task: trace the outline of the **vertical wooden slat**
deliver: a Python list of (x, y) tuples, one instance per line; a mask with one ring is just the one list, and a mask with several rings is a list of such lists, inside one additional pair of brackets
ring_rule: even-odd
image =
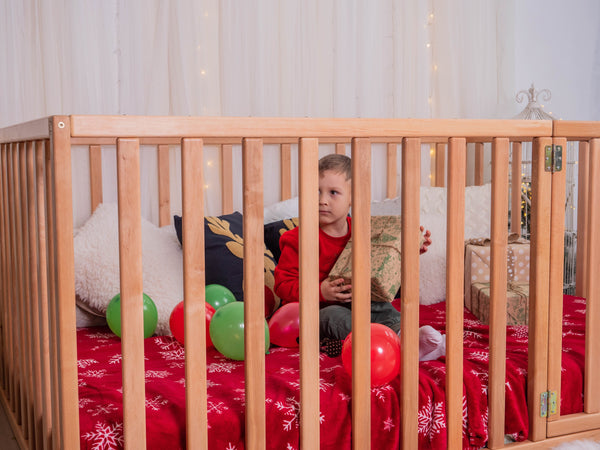
[(418, 448), (418, 368), (419, 280), (419, 238), (420, 182), (421, 141), (417, 138), (404, 138), (402, 146), (402, 236), (401, 246), (402, 260), (401, 283), (402, 289), (401, 312), (401, 339), (402, 343), (401, 380), (402, 395), (401, 404), (401, 424), (402, 448)]
[(2, 392), (9, 392), (12, 355), (10, 340), (10, 330), (8, 320), (10, 316), (10, 305), (9, 301), (10, 297), (8, 267), (9, 269), (8, 256), (10, 246), (10, 242), (8, 232), (9, 227), (8, 222), (8, 202), (7, 191), (8, 187), (6, 158), (8, 144), (3, 144), (0, 145), (0, 218), (1, 232), (0, 237), (1, 265), (1, 315), (0, 319), (2, 346)]
[(52, 405), (52, 449), (59, 449), (62, 442), (63, 428), (63, 419), (60, 407), (61, 398), (59, 376), (60, 367), (59, 350), (60, 344), (58, 335), (59, 333), (56, 262), (56, 231), (54, 192), (54, 170), (52, 144), (48, 139), (45, 143), (45, 152), (46, 166), (45, 170), (46, 180), (46, 191), (48, 242), (48, 271), (49, 275), (48, 284), (49, 315), (50, 325), (50, 360), (52, 376), (52, 387), (51, 391)]
[(20, 295), (18, 299), (20, 304), (19, 311), (19, 320), (22, 370), (21, 374), (22, 378), (21, 389), (22, 408), (21, 413), (23, 428), (26, 439), (31, 442), (33, 438), (33, 431), (31, 421), (32, 413), (31, 409), (32, 381), (32, 363), (30, 343), (31, 326), (28, 320), (30, 316), (29, 307), (30, 297), (28, 264), (29, 260), (27, 234), (27, 191), (26, 168), (26, 143), (19, 143), (18, 165), (19, 175), (19, 225), (18, 229), (19, 255), (19, 275)]
[[(552, 174), (551, 225), (550, 242), (549, 307), (549, 349), (562, 349), (563, 296), (564, 250), (565, 215), (566, 193), (566, 168)], [(548, 390), (557, 392), (557, 414), (549, 415), (548, 419), (551, 421), (559, 418), (561, 393), (561, 372), (562, 352), (550, 350), (548, 354)], [(556, 146), (562, 146), (564, 156), (567, 151), (567, 143), (565, 138), (554, 138), (552, 143)]]
[(40, 329), (39, 280), (38, 271), (39, 265), (37, 239), (38, 235), (35, 172), (34, 163), (35, 155), (34, 142), (28, 142), (26, 158), (27, 180), (27, 200), (29, 255), (29, 262), (30, 282), (28, 287), (30, 291), (30, 316), (29, 321), (31, 328), (30, 343), (31, 343), (32, 377), (33, 425), (36, 448), (43, 448), (42, 401), (42, 357), (40, 343)]
[(346, 144), (344, 143), (336, 143), (335, 146), (335, 153), (345, 155), (346, 153)]
[(475, 145), (475, 152), (474, 175), (474, 185), (479, 186), (484, 185), (484, 143), (478, 141)]
[[(300, 214), (299, 243), (300, 299), (319, 299), (319, 276), (318, 267), (319, 241), (318, 237), (319, 229), (318, 207), (319, 203), (317, 186), (319, 181), (318, 162), (318, 139), (302, 138), (299, 143), (299, 210)], [(314, 362), (319, 360), (319, 338), (316, 325), (319, 320), (319, 305), (317, 301), (301, 301), (300, 306), (300, 442), (302, 448), (319, 448), (320, 431), (319, 414), (319, 365)]]
[(11, 311), (12, 309), (10, 300), (12, 297), (12, 278), (10, 268), (12, 264), (10, 262), (11, 246), (12, 242), (10, 234), (10, 213), (8, 191), (9, 181), (8, 160), (8, 152), (9, 144), (2, 144), (0, 151), (0, 159), (2, 182), (1, 188), (2, 202), (2, 241), (0, 245), (2, 249), (2, 284), (3, 306), (2, 328), (3, 360), (5, 371), (3, 382), (3, 388), (7, 394), (9, 402), (13, 402), (10, 394), (11, 389), (14, 365), (13, 354), (12, 324), (9, 319), (12, 315)]
[(140, 181), (139, 140), (131, 138), (118, 138), (117, 143), (117, 170), (118, 192), (120, 286), (121, 318), (122, 371), (123, 383), (123, 419), (125, 448), (137, 448), (144, 449), (146, 445), (145, 426), (145, 402), (143, 302), (142, 269), (141, 206)]
[(521, 194), (522, 172), (522, 142), (513, 142), (512, 145), (511, 180), (511, 232), (521, 234)]
[(291, 198), (291, 144), (284, 144), (286, 143), (280, 145), (280, 194), (281, 200), (286, 200)]
[[(598, 327), (600, 320), (600, 281), (598, 276), (594, 276), (592, 271), (587, 279), (586, 325), (585, 332), (586, 359), (584, 377), (584, 412), (589, 413), (600, 413), (600, 381), (597, 375), (600, 371), (600, 333)], [(587, 230), (590, 230), (587, 241), (589, 249), (588, 254), (588, 263), (591, 269), (595, 272), (600, 265), (600, 240), (596, 231), (600, 229), (600, 209), (598, 205), (600, 201), (600, 175), (600, 138), (590, 139), (589, 152), (589, 170), (588, 217)]]
[(94, 212), (98, 205), (102, 203), (103, 199), (102, 166), (102, 150), (100, 145), (89, 145), (89, 159), (90, 181), (91, 205), (91, 211)]
[(528, 338), (528, 402), (530, 431), (529, 440), (538, 441), (546, 438), (546, 419), (541, 416), (541, 393), (546, 391), (547, 387), (548, 320), (548, 299), (550, 250), (549, 246), (551, 198), (551, 172), (544, 171), (545, 146), (553, 144), (551, 138), (534, 138), (532, 149), (532, 195), (531, 218), (531, 244), (529, 316), (530, 320)]
[(370, 358), (370, 308), (371, 291), (370, 287), (371, 271), (371, 250), (370, 246), (371, 232), (370, 207), (371, 195), (371, 144), (369, 139), (355, 138), (352, 141), (352, 207), (353, 211), (352, 232), (352, 387), (352, 445), (355, 450), (370, 449), (371, 404), (370, 377), (371, 373)]
[(447, 263), (446, 286), (446, 331), (447, 335), (446, 350), (447, 374), (446, 378), (447, 420), (447, 448), (462, 448), (463, 392), (463, 324), (464, 302), (464, 226), (465, 194), (466, 158), (466, 138), (450, 138), (448, 145), (448, 174), (446, 258)]
[(490, 255), (491, 259), (490, 288), (490, 343), (489, 376), (489, 444), (490, 448), (496, 448), (504, 445), (506, 365), (506, 329), (507, 267), (507, 239), (508, 207), (508, 183), (509, 141), (505, 138), (494, 138), (492, 142), (492, 195)]
[(18, 202), (17, 198), (18, 188), (18, 144), (14, 143), (10, 147), (9, 160), (8, 162), (10, 166), (9, 170), (10, 222), (11, 262), (10, 266), (11, 270), (11, 305), (13, 321), (11, 326), (12, 332), (12, 339), (14, 351), (14, 365), (12, 389), (12, 408), (19, 421), (21, 412), (20, 383), (19, 375), (21, 372), (21, 358), (19, 316), (19, 301), (20, 295), (18, 259), (18, 231), (19, 227), (18, 220)]
[(387, 161), (386, 192), (386, 198), (395, 198), (397, 195), (397, 144), (393, 143), (387, 143)]
[[(170, 175), (169, 152), (169, 145), (158, 145), (157, 148), (158, 176), (159, 223), (161, 227), (171, 224), (170, 188)], [(202, 192), (200, 193), (198, 199), (203, 198)]]
[(577, 229), (577, 245), (576, 268), (576, 289), (575, 293), (577, 296), (586, 297), (587, 277), (589, 276), (590, 268), (588, 260), (588, 247), (587, 243), (588, 237), (588, 232), (587, 228), (588, 222), (588, 196), (590, 180), (588, 179), (589, 171), (589, 143), (582, 140), (579, 144), (578, 173)]
[(436, 143), (435, 150), (435, 173), (434, 177), (435, 181), (435, 186), (440, 187), (444, 187), (445, 185), (446, 166), (445, 162), (446, 156), (446, 143)]
[(58, 326), (59, 368), (61, 436), (62, 441), (61, 448), (66, 449), (74, 449), (79, 448), (79, 415), (78, 392), (73, 387), (78, 385), (76, 336), (74, 276), (73, 221), (71, 161), (70, 128), (69, 118), (65, 116), (52, 116), (53, 159), (54, 201), (56, 261), (55, 268), (57, 272), (56, 299), (58, 303)]
[(185, 373), (186, 381), (186, 440), (188, 449), (208, 449), (207, 423), (206, 326), (204, 318), (206, 314), (205, 288), (204, 229), (203, 162), (203, 141), (199, 139), (182, 139), (182, 184), (183, 220), (182, 231), (183, 235), (184, 301), (184, 319), (186, 367)]
[(263, 143), (261, 139), (244, 139), (242, 143), (243, 187), (244, 265), (244, 303), (245, 381), (246, 407), (246, 444), (249, 449), (264, 449), (266, 445), (265, 389), (265, 332), (264, 301), (264, 230), (263, 219), (264, 215), (263, 186)]
[(52, 426), (53, 422), (52, 411), (51, 383), (50, 348), (49, 314), (48, 293), (48, 274), (46, 214), (45, 169), (45, 148), (46, 142), (39, 140), (36, 144), (36, 177), (37, 235), (39, 251), (39, 274), (40, 296), (40, 339), (41, 355), (42, 427), (42, 442), (45, 449), (52, 448)]
[(222, 214), (230, 214), (233, 210), (233, 180), (232, 157), (232, 145), (226, 144), (221, 145), (221, 181), (222, 203)]

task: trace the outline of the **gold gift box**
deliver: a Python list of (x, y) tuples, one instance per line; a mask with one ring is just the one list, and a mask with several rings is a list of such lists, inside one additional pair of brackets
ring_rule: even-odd
[[(529, 283), (509, 282), (507, 286), (506, 311), (507, 309), (507, 325), (527, 325), (529, 316), (529, 307), (528, 303), (529, 297)], [(470, 310), (485, 324), (489, 324), (490, 304), (490, 283), (485, 283), (477, 282), (472, 284), (471, 289), (471, 297), (472, 301)]]

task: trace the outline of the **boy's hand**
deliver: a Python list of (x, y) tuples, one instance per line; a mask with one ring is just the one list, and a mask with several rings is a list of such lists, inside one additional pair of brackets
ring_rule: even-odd
[(423, 235), (424, 241), (420, 248), (420, 254), (422, 254), (426, 252), (431, 244), (432, 243), (431, 238), (431, 233), (429, 229), (424, 232), (424, 227), (420, 225), (420, 230), (425, 233)]
[(335, 302), (347, 302), (351, 301), (352, 296), (351, 289), (352, 288), (351, 284), (346, 284), (343, 278), (332, 280), (326, 278), (321, 284), (321, 293), (324, 299), (328, 301)]

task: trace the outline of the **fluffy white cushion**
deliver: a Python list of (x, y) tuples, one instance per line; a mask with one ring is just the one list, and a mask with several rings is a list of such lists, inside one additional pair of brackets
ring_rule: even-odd
[[(442, 188), (429, 188), (425, 197), (430, 201), (428, 213), (421, 211), (420, 222), (425, 228), (431, 230), (432, 242), (427, 252), (420, 256), (420, 304), (432, 304), (445, 300), (446, 296), (446, 189)], [(480, 186), (467, 187), (465, 193), (465, 240), (490, 236), (491, 198), (491, 184)], [(434, 189), (438, 191), (430, 191)]]
[(299, 213), (299, 198), (294, 196), (293, 198), (279, 202), (264, 208), (264, 224), (267, 224), (281, 220), (291, 218), (298, 217)]
[[(74, 238), (75, 276), (75, 289), (82, 306), (89, 311), (104, 314), (111, 299), (120, 291), (118, 235), (118, 210), (116, 204), (102, 204), (77, 232)], [(172, 310), (183, 298), (183, 271), (182, 252), (175, 234), (173, 227), (159, 228), (143, 218), (142, 220), (143, 292), (150, 296), (156, 305), (158, 313), (158, 322), (156, 333), (160, 335), (170, 334), (169, 320)]]

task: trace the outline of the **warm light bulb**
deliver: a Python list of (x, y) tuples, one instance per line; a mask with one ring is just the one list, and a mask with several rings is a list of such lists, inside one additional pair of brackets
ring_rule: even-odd
[(431, 43), (427, 43), (426, 46), (428, 48), (430, 48), (431, 47)]
[(212, 167), (213, 166), (213, 162), (214, 161), (211, 160), (207, 161), (207, 165), (208, 167)]
[(200, 73), (202, 75), (206, 75), (206, 71), (205, 70), (201, 70)]

